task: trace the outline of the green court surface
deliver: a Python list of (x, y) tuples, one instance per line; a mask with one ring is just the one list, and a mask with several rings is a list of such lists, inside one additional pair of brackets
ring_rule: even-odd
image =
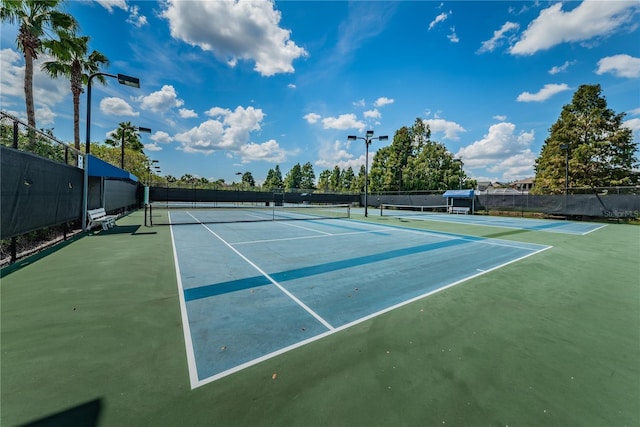
[[(639, 426), (640, 418), (640, 227), (613, 223), (583, 236), (529, 230), (370, 216), (368, 222), (548, 245), (552, 248), (289, 351), (195, 389), (191, 390), (169, 226), (144, 228), (142, 212), (136, 212), (118, 221), (115, 229), (87, 234), (61, 247), (4, 270), (0, 286), (1, 370), (0, 426), (14, 426), (44, 419), (51, 425), (142, 426), (448, 426)], [(226, 265), (212, 260), (210, 268), (224, 270)], [(355, 213), (355, 221), (366, 220)]]

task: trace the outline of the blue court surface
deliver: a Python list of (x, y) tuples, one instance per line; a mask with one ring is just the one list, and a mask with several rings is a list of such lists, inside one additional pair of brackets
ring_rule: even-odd
[(336, 219), (257, 223), (197, 224), (171, 226), (191, 386), (195, 388), (252, 365), (471, 278), (546, 250), (548, 246), (435, 232), (347, 220)]
[[(474, 215), (425, 213), (396, 210), (384, 210), (383, 216), (387, 217), (429, 221), (459, 223), (515, 229), (558, 233), (563, 234), (584, 235), (606, 226), (607, 225), (584, 222), (544, 219), (521, 218), (480, 215)], [(380, 209), (371, 212), (370, 215), (380, 215)]]

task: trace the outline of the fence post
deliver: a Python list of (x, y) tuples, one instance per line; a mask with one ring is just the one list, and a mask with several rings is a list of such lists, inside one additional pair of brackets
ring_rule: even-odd
[(14, 149), (18, 149), (18, 132), (19, 130), (17, 121), (14, 121), (13, 124), (13, 147)]
[(16, 262), (17, 258), (17, 240), (16, 236), (11, 238), (10, 249), (10, 264), (12, 264)]

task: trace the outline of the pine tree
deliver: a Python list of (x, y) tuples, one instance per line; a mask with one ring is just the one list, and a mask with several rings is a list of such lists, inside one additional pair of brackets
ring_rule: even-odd
[(315, 175), (312, 164), (309, 161), (302, 166), (300, 188), (304, 189), (311, 190), (315, 189)]
[[(573, 96), (571, 103), (564, 106), (557, 122), (552, 125), (549, 136), (545, 141), (535, 166), (535, 183), (532, 193), (538, 194), (561, 193), (568, 187), (599, 187), (637, 185), (639, 181), (638, 173), (632, 171), (638, 162), (635, 156), (638, 144), (634, 142), (631, 129), (621, 126), (625, 113), (617, 114), (607, 106), (606, 98), (601, 94), (601, 86), (597, 85), (581, 85)], [(568, 173), (569, 180), (565, 183), (565, 177)]]

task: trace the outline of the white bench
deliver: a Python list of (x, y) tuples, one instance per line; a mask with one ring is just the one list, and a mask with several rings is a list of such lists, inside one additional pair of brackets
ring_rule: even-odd
[(470, 210), (470, 208), (466, 207), (456, 207), (450, 206), (449, 209), (449, 213), (452, 214), (468, 214)]
[(99, 225), (101, 226), (103, 230), (107, 230), (115, 225), (116, 215), (107, 215), (104, 208), (100, 208), (96, 209), (88, 210), (87, 213), (89, 221), (88, 228), (89, 229)]

